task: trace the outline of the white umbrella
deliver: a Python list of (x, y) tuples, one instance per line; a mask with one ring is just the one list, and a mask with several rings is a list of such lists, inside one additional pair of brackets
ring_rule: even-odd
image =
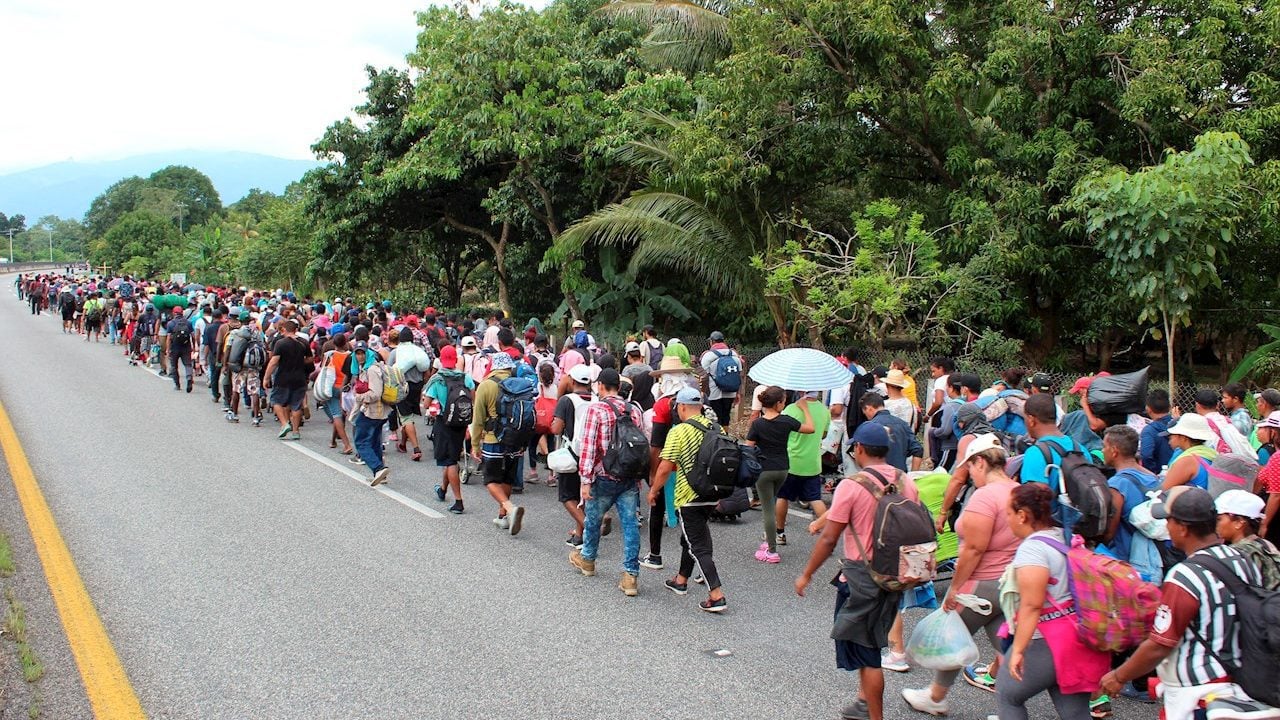
[(749, 377), (759, 383), (796, 391), (824, 391), (848, 385), (852, 380), (850, 372), (831, 355), (822, 351), (810, 348), (788, 348), (771, 353), (752, 367), (748, 373)]

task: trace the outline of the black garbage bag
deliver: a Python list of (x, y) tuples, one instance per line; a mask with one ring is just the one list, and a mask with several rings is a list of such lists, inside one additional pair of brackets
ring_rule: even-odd
[(1090, 385), (1087, 394), (1089, 405), (1094, 415), (1140, 413), (1145, 411), (1148, 388), (1149, 367), (1134, 372), (1095, 378)]

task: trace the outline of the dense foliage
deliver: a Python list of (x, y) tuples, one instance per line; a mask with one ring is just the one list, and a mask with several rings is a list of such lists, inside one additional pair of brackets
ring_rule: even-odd
[[(672, 333), (722, 328), (745, 341), (908, 343), (954, 353), (1021, 343), (1024, 358), (1051, 365), (1103, 363), (1176, 346), (1181, 363), (1210, 358), (1230, 368), (1259, 340), (1257, 325), (1274, 315), (1280, 239), (1280, 5), (1239, 0), (1087, 0), (1083, 2), (830, 0), (558, 0), (540, 12), (512, 3), (432, 8), (419, 15), (420, 41), (406, 68), (371, 69), (360, 116), (333, 123), (313, 148), (327, 162), (282, 198), (255, 194), (226, 209), (190, 169), (174, 168), (117, 183), (95, 202), (84, 223), (95, 263), (149, 270), (187, 270), (199, 278), (386, 294), (399, 291), (446, 306), (494, 300), (512, 314), (582, 316), (612, 328), (634, 327), (641, 310)], [(150, 240), (120, 237), (121, 224)]]

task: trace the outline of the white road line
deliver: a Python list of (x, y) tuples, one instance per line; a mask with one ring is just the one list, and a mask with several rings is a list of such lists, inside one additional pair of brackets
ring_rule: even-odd
[[(369, 486), (370, 481), (369, 477), (296, 442), (283, 442), (282, 444), (353, 479), (362, 485)], [(425, 516), (440, 519), (444, 515), (390, 488), (379, 487), (375, 489), (381, 494)]]

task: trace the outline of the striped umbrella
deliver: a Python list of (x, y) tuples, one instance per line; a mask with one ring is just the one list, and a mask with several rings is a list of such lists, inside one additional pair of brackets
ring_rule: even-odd
[(751, 368), (748, 373), (749, 377), (759, 383), (796, 391), (824, 391), (848, 385), (852, 379), (849, 371), (828, 353), (813, 348), (786, 348), (769, 354)]

